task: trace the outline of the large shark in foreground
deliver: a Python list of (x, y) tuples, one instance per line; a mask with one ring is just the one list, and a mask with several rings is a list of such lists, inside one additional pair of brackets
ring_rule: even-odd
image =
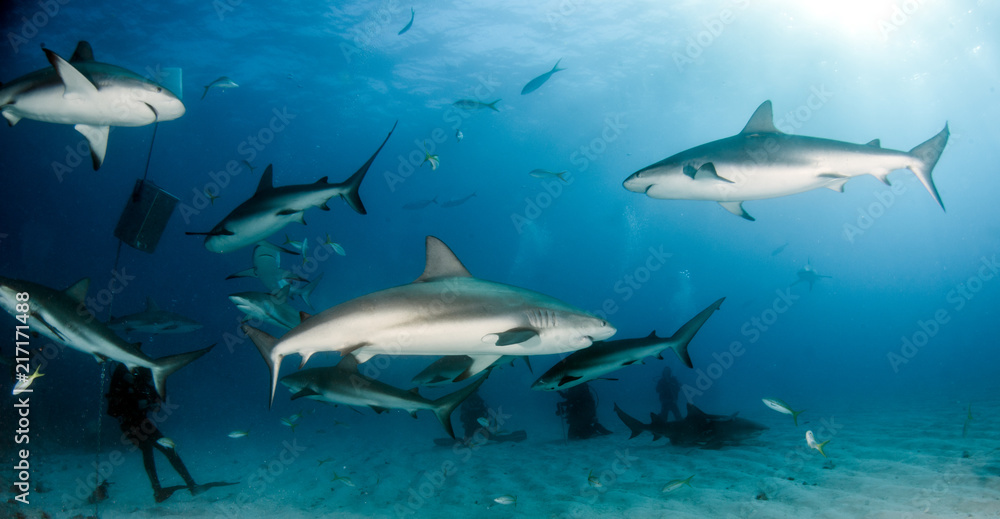
[(17, 308), (17, 293), (29, 293), (28, 305), (30, 309), (28, 323), (30, 330), (35, 331), (62, 345), (93, 355), (99, 361), (110, 359), (123, 363), (130, 369), (141, 367), (151, 369), (156, 390), (162, 397), (165, 393), (165, 381), (168, 376), (208, 352), (212, 346), (200, 350), (154, 359), (147, 356), (135, 346), (124, 341), (103, 323), (95, 319), (84, 303), (90, 279), (82, 279), (64, 291), (55, 290), (36, 283), (0, 277), (0, 307), (15, 317), (22, 314)]
[(661, 353), (668, 348), (672, 349), (687, 367), (693, 367), (688, 351), (688, 345), (695, 335), (716, 310), (718, 310), (725, 298), (720, 298), (702, 311), (684, 325), (671, 337), (657, 337), (655, 330), (648, 336), (644, 338), (596, 342), (591, 347), (574, 352), (560, 361), (539, 378), (531, 387), (536, 390), (564, 390), (600, 377), (606, 374), (641, 361), (646, 357), (655, 356), (662, 359)]
[(480, 387), (487, 378), (488, 373), (469, 385), (459, 390), (432, 401), (421, 396), (414, 390), (409, 391), (397, 388), (361, 374), (358, 370), (356, 359), (351, 356), (345, 356), (337, 366), (331, 367), (305, 369), (282, 378), (281, 383), (286, 386), (294, 393), (291, 399), (306, 398), (334, 403), (356, 406), (369, 406), (379, 414), (388, 409), (403, 409), (416, 418), (416, 411), (425, 409), (433, 411), (451, 438), (455, 437), (450, 418), (452, 413), (463, 401)]
[(202, 324), (176, 313), (163, 310), (149, 296), (146, 303), (146, 309), (141, 312), (110, 319), (107, 326), (113, 330), (128, 332), (141, 332), (153, 334), (176, 333), (188, 333), (202, 328)]
[(69, 62), (47, 48), (43, 49), (51, 66), (28, 74), (3, 85), (0, 89), (0, 112), (11, 127), (24, 118), (60, 124), (71, 124), (89, 141), (93, 167), (96, 171), (104, 161), (110, 126), (134, 127), (178, 118), (185, 113), (185, 106), (173, 93), (159, 85), (121, 67), (95, 61), (91, 46), (85, 41), (80, 41)]
[(662, 416), (651, 413), (651, 423), (645, 424), (625, 413), (615, 404), (614, 411), (631, 431), (630, 440), (648, 430), (653, 436), (654, 441), (666, 436), (674, 446), (697, 446), (708, 449), (737, 444), (745, 440), (759, 436), (767, 427), (758, 423), (732, 415), (728, 416), (707, 414), (689, 402), (685, 419), (670, 422), (665, 420)]
[(774, 127), (771, 101), (765, 101), (755, 112), (743, 130), (737, 135), (705, 144), (679, 153), (633, 173), (623, 182), (626, 189), (654, 198), (716, 201), (729, 211), (748, 220), (755, 220), (742, 207), (743, 201), (774, 198), (824, 187), (842, 193), (845, 183), (853, 177), (869, 174), (888, 184), (887, 175), (894, 170), (906, 168), (913, 172), (943, 209), (943, 204), (932, 179), (932, 172), (948, 140), (949, 132), (947, 124), (937, 135), (907, 152), (881, 148), (878, 138), (864, 145), (826, 139), (785, 134)]
[(290, 223), (296, 222), (305, 224), (304, 212), (313, 207), (329, 210), (327, 202), (338, 195), (353, 209), (360, 214), (367, 214), (357, 190), (371, 165), (394, 131), (395, 123), (384, 141), (370, 158), (350, 177), (342, 183), (330, 184), (325, 176), (313, 184), (307, 184), (273, 187), (272, 165), (268, 165), (253, 196), (231, 212), (209, 232), (185, 232), (189, 235), (205, 235), (205, 248), (213, 252), (221, 253), (230, 252), (264, 240)]
[(468, 355), (475, 360), (464, 374), (465, 378), (481, 371), (504, 355), (539, 355), (573, 351), (590, 346), (594, 340), (606, 339), (615, 333), (615, 328), (605, 321), (556, 299), (536, 292), (473, 277), (449, 248), (437, 238), (429, 235), (426, 240), (426, 266), (423, 274), (412, 283), (368, 294), (340, 304), (304, 320), (279, 340), (248, 325), (241, 326), (260, 351), (270, 370), (272, 403), (282, 359), (290, 354), (300, 354), (303, 366), (316, 352), (338, 352), (342, 355), (353, 353), (361, 363), (378, 354), (403, 355)]

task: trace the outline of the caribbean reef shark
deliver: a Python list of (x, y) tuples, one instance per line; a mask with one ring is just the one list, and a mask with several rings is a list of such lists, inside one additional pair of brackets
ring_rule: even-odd
[(0, 277), (0, 306), (16, 318), (24, 313), (17, 306), (21, 302), (16, 296), (21, 293), (29, 294), (28, 306), (30, 315), (26, 322), (29, 328), (58, 343), (85, 353), (91, 354), (99, 361), (110, 359), (123, 363), (130, 369), (141, 367), (151, 369), (155, 388), (162, 398), (165, 393), (165, 380), (170, 375), (208, 352), (212, 346), (197, 351), (153, 359), (122, 339), (103, 323), (95, 319), (86, 306), (85, 299), (90, 279), (82, 279), (64, 291), (55, 290), (37, 283)]
[(272, 403), (282, 359), (290, 354), (300, 354), (303, 366), (316, 352), (338, 352), (342, 355), (353, 353), (361, 364), (377, 354), (406, 355), (468, 355), (475, 360), (462, 377), (466, 378), (485, 369), (503, 355), (538, 355), (573, 351), (590, 346), (594, 340), (606, 339), (617, 331), (608, 322), (551, 297), (525, 289), (479, 279), (472, 276), (447, 245), (431, 235), (426, 238), (426, 266), (423, 274), (412, 283), (375, 292), (339, 304), (303, 321), (279, 340), (244, 323), (242, 329), (256, 345), (270, 370)]
[(195, 331), (202, 328), (202, 324), (176, 313), (163, 310), (154, 302), (152, 298), (148, 296), (145, 311), (116, 318), (111, 318), (107, 326), (113, 330), (128, 332), (141, 332), (153, 334), (176, 333), (186, 333)]
[(358, 370), (356, 358), (347, 355), (334, 367), (305, 369), (282, 378), (280, 382), (293, 392), (292, 400), (306, 398), (340, 404), (370, 407), (378, 413), (391, 409), (403, 409), (415, 417), (418, 410), (430, 410), (435, 414), (449, 435), (455, 439), (450, 417), (453, 411), (485, 382), (489, 372), (474, 382), (459, 390), (432, 401), (420, 396), (415, 389), (410, 391), (397, 388), (361, 374)]
[(793, 286), (802, 283), (808, 283), (810, 292), (813, 289), (814, 285), (819, 279), (828, 278), (832, 278), (832, 276), (822, 275), (818, 274), (809, 263), (797, 272), (798, 279), (791, 285)]
[[(450, 355), (441, 357), (429, 365), (411, 379), (411, 384), (415, 386), (438, 386), (461, 381), (476, 359), (465, 355)], [(511, 364), (519, 357), (513, 356), (504, 356), (497, 359), (488, 369), (507, 363)], [(530, 372), (531, 366), (528, 356), (522, 357)]]
[(173, 93), (159, 85), (121, 67), (95, 61), (90, 44), (82, 40), (68, 62), (49, 49), (43, 49), (51, 66), (28, 74), (3, 85), (0, 89), (0, 112), (11, 127), (23, 118), (61, 124), (72, 124), (89, 142), (94, 170), (100, 169), (105, 157), (110, 126), (132, 127), (176, 119), (185, 113), (185, 106)]
[(730, 416), (707, 414), (692, 404), (688, 403), (685, 419), (669, 422), (652, 412), (650, 424), (645, 424), (628, 415), (615, 404), (614, 411), (631, 431), (630, 440), (648, 430), (653, 436), (654, 441), (666, 436), (674, 446), (697, 446), (708, 449), (712, 449), (735, 444), (759, 436), (767, 427), (756, 422), (738, 417), (734, 414)]
[(330, 185), (325, 176), (312, 184), (308, 184), (273, 187), (272, 165), (268, 165), (253, 196), (231, 212), (209, 232), (185, 232), (189, 235), (205, 235), (205, 248), (213, 252), (221, 253), (230, 252), (265, 239), (294, 221), (305, 224), (304, 213), (308, 208), (317, 207), (323, 210), (331, 210), (326, 202), (338, 195), (353, 209), (360, 214), (367, 214), (357, 190), (371, 165), (394, 131), (395, 123), (384, 141), (366, 163), (344, 182)]
[(744, 201), (779, 197), (821, 188), (842, 192), (847, 181), (854, 177), (869, 174), (888, 184), (888, 174), (894, 170), (906, 168), (913, 172), (943, 209), (943, 204), (932, 179), (932, 172), (948, 140), (949, 132), (947, 124), (937, 135), (907, 152), (881, 148), (878, 138), (864, 145), (782, 133), (774, 126), (771, 101), (766, 101), (759, 106), (742, 131), (734, 136), (691, 148), (642, 169), (628, 177), (623, 184), (626, 189), (659, 199), (709, 200), (717, 202), (729, 211), (748, 220), (755, 220), (741, 207)]
[(688, 351), (688, 345), (695, 335), (716, 310), (718, 310), (725, 298), (720, 298), (702, 311), (684, 325), (671, 337), (657, 337), (655, 330), (648, 336), (644, 338), (596, 342), (588, 348), (574, 352), (560, 361), (540, 377), (531, 387), (532, 389), (550, 391), (566, 389), (599, 378), (606, 374), (641, 361), (648, 356), (655, 356), (662, 360), (662, 352), (666, 349), (671, 348), (688, 368), (693, 367)]

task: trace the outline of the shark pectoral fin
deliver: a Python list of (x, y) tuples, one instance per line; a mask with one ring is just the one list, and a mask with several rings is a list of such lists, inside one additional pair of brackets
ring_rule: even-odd
[(683, 168), (682, 170), (684, 174), (692, 179), (694, 179), (696, 175), (698, 170), (689, 164), (686, 164)]
[(43, 318), (36, 313), (32, 313), (32, 317), (33, 317), (45, 327), (55, 336), (60, 340), (65, 342), (67, 339), (58, 329), (49, 323)]
[(495, 340), (495, 346), (504, 346), (524, 343), (538, 336), (538, 334), (535, 330), (522, 328), (516, 328), (507, 331), (493, 334), (488, 334), (482, 338), (483, 342), (492, 342)]
[(283, 216), (292, 215), (300, 212), (299, 210), (289, 209), (284, 209), (286, 210), (282, 210), (277, 213), (278, 216)]
[(97, 87), (78, 70), (73, 65), (66, 61), (55, 53), (48, 49), (43, 49), (49, 61), (61, 79), (65, 89), (63, 97), (67, 99), (83, 99), (97, 93)]
[(698, 169), (692, 178), (698, 180), (722, 181), (728, 183), (734, 183), (734, 182), (719, 175), (713, 163), (711, 162), (706, 162)]
[(11, 127), (21, 120), (21, 116), (14, 113), (6, 107), (0, 108), (0, 112), (7, 121), (9, 126)]
[(820, 177), (832, 179), (830, 183), (824, 186), (828, 189), (841, 193), (843, 193), (845, 189), (846, 184), (850, 178), (842, 175), (836, 174), (821, 174)]
[(312, 389), (308, 388), (305, 388), (293, 394), (290, 400), (295, 400), (301, 398), (309, 397), (314, 396), (319, 396), (320, 394)]
[(622, 366), (627, 366), (637, 363), (635, 362), (639, 362), (639, 359), (635, 359), (633, 360), (627, 361), (622, 364)]
[(876, 148), (881, 148), (880, 139), (876, 138), (868, 142), (866, 145), (869, 146)]
[(581, 379), (582, 377), (577, 376), (565, 375), (560, 381), (558, 385), (560, 387), (568, 383)]
[(376, 406), (372, 405), (374, 406), (370, 406), (372, 410), (376, 412), (377, 414), (381, 414), (386, 412), (390, 410), (389, 409), (384, 407)]
[(226, 280), (244, 277), (257, 277), (256, 268), (250, 268), (230, 275), (225, 278)]
[(95, 126), (78, 124), (73, 127), (86, 138), (89, 144), (92, 158), (93, 168), (96, 172), (102, 164), (106, 154), (109, 130), (109, 126)]
[(717, 203), (719, 203), (722, 207), (728, 211), (749, 221), (755, 221), (755, 218), (750, 215), (743, 209), (742, 205), (743, 201), (737, 201), (725, 202), (721, 201)]
[(377, 354), (371, 353), (361, 351), (359, 352), (353, 352), (353, 355), (356, 360), (357, 364), (361, 364), (366, 362), (372, 358)]
[(470, 355), (472, 362), (463, 373), (453, 379), (453, 382), (460, 382), (488, 368), (499, 359), (502, 355)]

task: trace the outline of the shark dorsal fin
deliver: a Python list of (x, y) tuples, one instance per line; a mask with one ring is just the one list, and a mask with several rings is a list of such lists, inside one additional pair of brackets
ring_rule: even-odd
[(780, 133), (773, 124), (773, 119), (772, 104), (770, 100), (767, 100), (758, 107), (740, 134), (769, 133)]
[(265, 170), (262, 175), (255, 194), (259, 194), (273, 189), (273, 175), (272, 166), (270, 163)]
[(94, 61), (93, 51), (91, 45), (86, 41), (80, 41), (77, 46), (70, 60), (70, 63), (89, 61)]
[(425, 269), (422, 275), (414, 281), (415, 283), (432, 281), (439, 278), (456, 277), (472, 277), (468, 271), (447, 245), (437, 238), (433, 236), (427, 236), (426, 241), (426, 264)]
[(90, 281), (89, 278), (83, 278), (72, 285), (63, 292), (74, 300), (80, 303), (84, 303), (89, 286)]
[(336, 367), (339, 369), (350, 371), (357, 371), (358, 359), (353, 355), (344, 355), (341, 360)]
[(153, 312), (160, 311), (160, 308), (156, 304), (151, 297), (147, 297), (146, 306), (147, 313), (148, 312)]
[(647, 338), (657, 338), (655, 329), (653, 330)]
[(876, 138), (868, 142), (866, 145), (872, 147), (877, 148), (881, 148), (880, 139)]
[(315, 182), (315, 184), (328, 184), (328, 176), (324, 176)]
[(708, 415), (698, 408), (692, 404), (688, 402), (687, 409), (687, 413), (686, 417), (695, 420), (705, 420), (709, 419)]

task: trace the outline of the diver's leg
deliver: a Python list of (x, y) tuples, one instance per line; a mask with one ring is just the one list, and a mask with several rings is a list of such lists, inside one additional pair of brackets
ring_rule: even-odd
[(171, 464), (176, 472), (180, 475), (193, 494), (197, 485), (179, 456), (173, 448), (167, 448), (156, 443), (156, 446), (165, 456)]

